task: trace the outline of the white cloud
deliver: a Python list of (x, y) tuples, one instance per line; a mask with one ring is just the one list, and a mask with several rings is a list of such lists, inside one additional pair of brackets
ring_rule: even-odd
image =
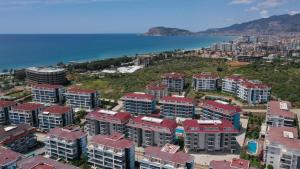
[(269, 16), (269, 14), (267, 10), (263, 10), (259, 12), (261, 17), (264, 18), (268, 18)]
[(232, 4), (249, 4), (253, 2), (255, 0), (232, 0), (231, 3)]
[(273, 8), (281, 5), (287, 2), (287, 0), (265, 0), (257, 4), (257, 7), (262, 8)]
[(289, 14), (292, 15), (300, 14), (300, 10), (293, 10), (289, 11)]

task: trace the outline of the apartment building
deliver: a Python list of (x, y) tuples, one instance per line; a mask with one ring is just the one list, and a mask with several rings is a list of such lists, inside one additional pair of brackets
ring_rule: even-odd
[(237, 94), (238, 83), (241, 81), (247, 80), (243, 77), (238, 75), (231, 75), (233, 76), (228, 76), (222, 79), (222, 90), (223, 92), (227, 92), (233, 94)]
[(114, 133), (110, 135), (97, 135), (93, 137), (92, 138), (89, 144), (88, 149), (88, 161), (91, 166), (100, 169), (104, 168), (109, 169), (134, 169), (135, 167), (135, 145), (132, 141), (125, 139), (123, 134), (118, 133)]
[(134, 117), (127, 123), (128, 131), (128, 138), (136, 143), (136, 146), (157, 146), (161, 147), (168, 143), (174, 143), (175, 139), (175, 130), (177, 126), (176, 122), (175, 120), (167, 119), (161, 119), (152, 117), (142, 116), (137, 116), (139, 117)]
[(29, 125), (27, 124), (18, 124), (20, 125), (9, 126), (1, 128), (0, 129), (0, 144), (4, 146), (8, 147), (12, 150), (21, 153), (27, 153), (28, 151), (29, 150), (35, 146), (37, 142), (37, 139), (34, 133), (35, 133), (35, 129)]
[(295, 118), (295, 114), (289, 110), (292, 108), (292, 107), (290, 102), (286, 101), (272, 101), (268, 102), (266, 118), (266, 122), (269, 126), (278, 127), (286, 126), (288, 127), (292, 127), (296, 124), (294, 124)]
[(209, 165), (209, 169), (250, 169), (250, 162), (248, 160), (233, 158), (232, 161), (220, 160), (221, 161), (212, 160)]
[(269, 127), (269, 131), (268, 129), (265, 139), (264, 148), (264, 160), (267, 166), (272, 165), (274, 169), (299, 169), (300, 167), (300, 142), (297, 128), (287, 127)]
[(200, 106), (202, 108), (201, 119), (212, 120), (221, 120), (225, 119), (226, 120), (231, 121), (235, 128), (239, 130), (241, 128), (240, 121), (240, 117), (241, 109), (240, 107), (231, 105), (216, 101), (208, 100), (204, 100)]
[(180, 147), (175, 145), (169, 144), (167, 144), (163, 147), (146, 147), (144, 153), (142, 161), (141, 159), (140, 169), (151, 169), (155, 168), (159, 169), (163, 168), (163, 169), (167, 168), (178, 169), (194, 169), (194, 158), (193, 156), (180, 151), (179, 152)]
[(52, 158), (57, 159), (62, 159), (67, 161), (70, 160), (79, 159), (82, 154), (86, 156), (87, 150), (87, 134), (81, 131), (79, 126), (71, 126), (63, 128), (58, 128), (50, 129), (50, 130), (45, 140), (46, 155), (47, 155)]
[(17, 161), (21, 158), (22, 154), (18, 153), (7, 148), (2, 146), (0, 146), (0, 168), (3, 169), (16, 169), (17, 165)]
[(78, 167), (76, 167), (72, 165), (65, 163), (59, 162), (59, 161), (48, 158), (46, 158), (42, 156), (38, 155), (39, 156), (33, 156), (25, 158), (23, 158), (17, 162), (17, 169), (81, 169)]
[(155, 97), (152, 95), (147, 94), (143, 93), (128, 93), (121, 98), (123, 102), (123, 108), (125, 112), (128, 112), (134, 115), (148, 115), (156, 111), (156, 104)]
[(160, 102), (161, 106), (160, 105), (161, 110), (160, 111), (162, 116), (169, 118), (174, 118), (178, 117), (185, 118), (193, 118), (195, 114), (195, 110), (196, 102), (192, 99), (179, 96), (166, 96), (162, 98)]
[(261, 83), (263, 82), (251, 80), (253, 81), (248, 80), (247, 81), (243, 81), (239, 83), (238, 84), (237, 93), (237, 97), (246, 102), (249, 104), (257, 104), (266, 103), (270, 100), (271, 92), (271, 87), (268, 85)]
[(181, 73), (178, 73), (173, 72), (169, 73), (165, 73), (163, 76), (162, 74), (162, 83), (165, 85), (167, 85), (169, 91), (176, 92), (182, 92), (185, 86), (185, 75)]
[(59, 127), (63, 127), (69, 125), (73, 123), (74, 115), (72, 108), (63, 106), (59, 106), (55, 105), (46, 108), (40, 113), (38, 118), (39, 120), (39, 128), (43, 131), (50, 131), (48, 130), (54, 128)]
[(200, 152), (198, 151), (213, 152), (218, 151), (234, 153), (237, 151), (237, 142), (235, 136), (240, 132), (236, 129), (235, 129), (231, 121), (225, 120), (185, 120), (183, 123), (185, 134), (184, 133), (185, 140), (184, 144), (187, 152)]
[(10, 123), (13, 124), (18, 124), (25, 123), (30, 125), (34, 127), (38, 127), (38, 118), (39, 112), (40, 114), (44, 107), (44, 105), (35, 103), (25, 103), (21, 104), (16, 105), (18, 106), (11, 107), (13, 108), (9, 111), (9, 115)]
[(66, 83), (67, 82), (66, 75), (66, 70), (62, 68), (50, 67), (30, 67), (25, 70), (26, 74), (26, 81), (33, 84), (35, 83), (39, 83), (44, 84), (44, 83), (49, 84), (57, 84), (62, 85)]
[(88, 113), (85, 117), (87, 121), (87, 130), (89, 134), (89, 135), (94, 136), (100, 134), (105, 135), (109, 135), (116, 132), (126, 134), (127, 132), (127, 127), (126, 125), (131, 117), (131, 113), (121, 112), (116, 112), (108, 110), (101, 109)]
[(167, 85), (155, 83), (152, 83), (146, 86), (146, 93), (150, 95), (153, 95), (155, 97), (156, 101), (158, 101), (164, 97), (169, 95), (168, 90), (168, 89)]
[(59, 85), (43, 84), (33, 84), (31, 87), (31, 91), (32, 101), (37, 103), (46, 104), (58, 104), (63, 103), (63, 95), (65, 91), (64, 86)]
[(3, 125), (9, 124), (9, 112), (12, 108), (13, 107), (17, 105), (17, 103), (13, 101), (10, 101), (0, 100), (0, 126)]
[(199, 73), (201, 74), (197, 74), (193, 75), (192, 84), (194, 90), (197, 91), (208, 91), (217, 90), (218, 86), (218, 82), (220, 78), (219, 76), (213, 74), (205, 73)]
[(75, 109), (92, 110), (96, 108), (100, 105), (99, 96), (99, 92), (96, 90), (85, 89), (73, 88), (68, 88), (65, 94), (66, 100), (66, 104), (71, 107)]

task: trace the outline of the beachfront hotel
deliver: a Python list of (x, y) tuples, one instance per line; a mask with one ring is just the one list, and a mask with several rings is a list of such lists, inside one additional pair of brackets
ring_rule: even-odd
[(66, 70), (62, 68), (48, 67), (31, 67), (26, 69), (25, 68), (26, 76), (26, 81), (32, 84), (38, 83), (41, 84), (56, 84), (61, 85), (66, 84), (67, 81), (66, 76)]
[(271, 101), (269, 102), (268, 103), (266, 117), (266, 121), (267, 125), (275, 127), (280, 127), (284, 126), (288, 127), (292, 127), (296, 124), (294, 124), (295, 118), (295, 114), (289, 110), (293, 107), (292, 106), (291, 103), (287, 101)]
[(5, 125), (9, 123), (9, 112), (12, 108), (13, 107), (17, 105), (17, 103), (13, 101), (10, 101), (0, 100), (0, 126), (3, 125)]
[(155, 147), (151, 146), (145, 148), (143, 157), (140, 163), (140, 169), (146, 169), (161, 168), (165, 169), (169, 168), (176, 169), (194, 169), (194, 158), (193, 156), (180, 151), (179, 152), (180, 147), (175, 145), (169, 144), (167, 144), (163, 147)]
[(160, 112), (164, 117), (171, 118), (175, 119), (176, 117), (187, 118), (193, 118), (195, 114), (195, 110), (196, 102), (192, 99), (179, 96), (166, 96), (162, 98), (160, 102), (161, 106), (160, 105), (161, 110)]
[(124, 135), (123, 135), (119, 133), (114, 133), (111, 135), (99, 135), (93, 136), (88, 146), (88, 162), (92, 167), (99, 168), (124, 169), (134, 169), (135, 167), (135, 146), (134, 142), (124, 138)]
[(17, 161), (21, 159), (22, 155), (23, 154), (18, 153), (7, 148), (2, 146), (0, 146), (0, 168), (3, 169), (16, 169), (17, 167)]
[(123, 96), (121, 99), (123, 102), (123, 108), (125, 112), (128, 112), (134, 115), (149, 115), (154, 112), (156, 111), (156, 104), (155, 97), (152, 95), (141, 93), (135, 92), (137, 93), (129, 93)]
[(66, 105), (67, 105), (75, 109), (81, 110), (80, 109), (84, 110), (88, 110), (88, 111), (92, 110), (96, 108), (100, 105), (99, 96), (99, 92), (96, 90), (86, 89), (72, 88), (68, 88), (65, 94), (66, 101)]
[(35, 133), (35, 129), (29, 125), (27, 124), (17, 124), (19, 125), (14, 125), (1, 128), (0, 129), (0, 144), (4, 146), (9, 147), (11, 150), (22, 153), (27, 153), (28, 151), (29, 150), (35, 146), (37, 142), (37, 139), (34, 133)]
[(165, 85), (167, 85), (169, 91), (176, 92), (182, 92), (185, 86), (185, 75), (181, 73), (170, 72), (172, 73), (166, 73), (162, 75), (162, 83)]
[(168, 143), (174, 144), (175, 140), (175, 132), (177, 125), (175, 120), (167, 119), (161, 119), (152, 117), (142, 116), (137, 116), (139, 117), (134, 117), (127, 123), (128, 129), (128, 137), (131, 141), (132, 139), (138, 147), (143, 146), (157, 146), (161, 147)]
[(127, 132), (127, 127), (126, 125), (131, 117), (131, 113), (121, 112), (116, 112), (108, 110), (101, 109), (88, 113), (85, 117), (87, 121), (87, 131), (91, 137), (100, 134), (104, 135), (108, 135), (116, 132), (126, 134)]
[(31, 91), (32, 101), (37, 103), (48, 104), (59, 104), (63, 102), (63, 95), (65, 91), (64, 87), (60, 85), (42, 84), (33, 84), (31, 87)]
[(208, 91), (217, 90), (218, 84), (218, 80), (219, 82), (220, 77), (216, 75), (208, 73), (199, 73), (201, 74), (197, 74), (193, 75), (192, 84), (194, 90), (197, 91)]
[(183, 123), (184, 130), (185, 132), (184, 136), (185, 140), (184, 142), (185, 148), (187, 152), (200, 152), (198, 151), (213, 152), (218, 151), (234, 153), (237, 151), (237, 142), (235, 136), (240, 132), (236, 129), (235, 129), (231, 121), (225, 120), (185, 120)]
[(209, 169), (250, 169), (250, 162), (248, 160), (233, 158), (232, 161), (220, 160), (221, 161), (213, 160), (211, 161), (209, 165)]
[(241, 108), (237, 106), (231, 105), (218, 101), (208, 100), (206, 100), (202, 102), (200, 106), (202, 108), (201, 119), (208, 120), (221, 120), (225, 119), (226, 120), (231, 121), (235, 128), (239, 130), (241, 126), (240, 125), (240, 118)]
[(52, 158), (57, 159), (62, 159), (67, 161), (70, 160), (79, 159), (81, 155), (86, 155), (87, 151), (87, 134), (81, 131), (79, 126), (67, 126), (69, 127), (49, 129), (50, 130), (46, 137), (45, 141), (46, 155)]
[(299, 169), (300, 167), (300, 142), (297, 128), (289, 127), (269, 127), (265, 138), (264, 149), (264, 162), (265, 162), (267, 166), (272, 165), (274, 169)]
[(72, 108), (63, 106), (58, 106), (54, 105), (46, 108), (40, 113), (38, 118), (39, 120), (39, 129), (42, 131), (48, 131), (53, 128), (67, 126), (73, 123), (74, 115)]
[(167, 85), (154, 83), (152, 83), (146, 86), (146, 92), (147, 94), (155, 96), (156, 101), (158, 101), (162, 99), (163, 97), (168, 96), (169, 92), (168, 94), (168, 89)]
[(11, 107), (13, 108), (9, 111), (9, 115), (10, 123), (12, 124), (16, 124), (25, 123), (30, 125), (34, 127), (38, 127), (38, 117), (39, 113), (41, 113), (44, 107), (44, 105), (35, 103), (25, 103), (21, 104), (16, 105), (18, 106)]

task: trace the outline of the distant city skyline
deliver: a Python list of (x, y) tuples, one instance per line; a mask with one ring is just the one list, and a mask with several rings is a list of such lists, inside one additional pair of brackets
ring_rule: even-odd
[(207, 1), (197, 0), (0, 0), (0, 34), (27, 33), (141, 33), (145, 32), (151, 27), (160, 26), (173, 27), (197, 31), (205, 30), (209, 28), (216, 28), (244, 22), (256, 19), (268, 17), (273, 15), (290, 14), (295, 14), (300, 13), (300, 1), (296, 0), (211, 0)]

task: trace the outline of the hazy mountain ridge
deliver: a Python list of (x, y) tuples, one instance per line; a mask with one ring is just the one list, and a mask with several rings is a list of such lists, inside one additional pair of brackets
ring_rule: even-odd
[(159, 27), (154, 27), (149, 29), (148, 32), (145, 33), (145, 35), (156, 36), (179, 36), (194, 35), (195, 33), (184, 29), (174, 28), (170, 28), (161, 26)]

